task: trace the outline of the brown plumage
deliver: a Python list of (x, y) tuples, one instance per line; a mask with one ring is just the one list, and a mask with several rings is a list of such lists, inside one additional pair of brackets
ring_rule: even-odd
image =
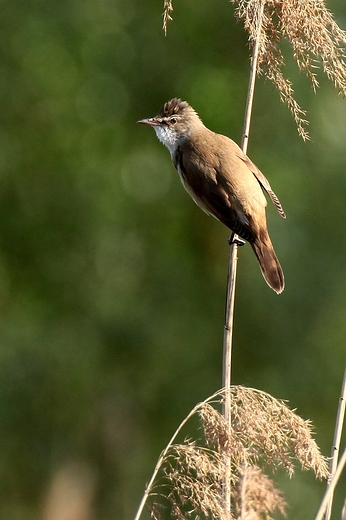
[(159, 139), (170, 150), (173, 162), (184, 186), (195, 202), (207, 213), (218, 219), (232, 231), (250, 243), (258, 260), (263, 276), (270, 287), (277, 293), (281, 293), (284, 288), (284, 276), (268, 233), (265, 213), (266, 201), (263, 190), (267, 192), (281, 216), (286, 217), (281, 205), (268, 181), (262, 173), (242, 151), (236, 143), (227, 137), (213, 132), (205, 127), (198, 115), (187, 102), (174, 98), (165, 104), (157, 116), (138, 122), (153, 126)]

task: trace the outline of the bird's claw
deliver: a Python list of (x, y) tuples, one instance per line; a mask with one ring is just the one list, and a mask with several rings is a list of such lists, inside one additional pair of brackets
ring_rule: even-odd
[(246, 242), (237, 235), (235, 233), (231, 233), (233, 234), (228, 237), (228, 243), (231, 247), (232, 244), (236, 244), (237, 246), (241, 246), (245, 245)]

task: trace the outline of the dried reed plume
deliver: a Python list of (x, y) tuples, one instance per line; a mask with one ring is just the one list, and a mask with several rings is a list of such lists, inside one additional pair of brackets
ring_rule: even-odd
[(164, 4), (163, 23), (163, 28), (166, 36), (167, 32), (167, 28), (168, 22), (172, 20), (172, 18), (170, 14), (173, 10), (172, 0), (164, 0)]
[(239, 520), (255, 520), (264, 518), (271, 519), (270, 513), (277, 510), (283, 515), (285, 515), (286, 502), (283, 498), (282, 493), (275, 488), (272, 481), (262, 472), (260, 468), (256, 466), (246, 467), (243, 472), (239, 488), (239, 494), (237, 502), (237, 508), (239, 512)]
[[(309, 137), (305, 127), (308, 122), (304, 118), (306, 114), (294, 98), (294, 92), (291, 81), (283, 75), (285, 59), (280, 46), (285, 39), (292, 45), (294, 59), (298, 65), (299, 69), (305, 72), (311, 83), (314, 90), (319, 86), (315, 70), (321, 65), (325, 73), (342, 95), (346, 96), (346, 66), (345, 62), (346, 32), (340, 29), (322, 0), (231, 0), (236, 6), (236, 17), (242, 21), (249, 36), (250, 47), (254, 45), (258, 32), (259, 14), (263, 5), (259, 43), (257, 74), (264, 74), (278, 89), (281, 100), (287, 104), (294, 117), (299, 133), (305, 140)], [(170, 14), (173, 9), (172, 0), (164, 0), (164, 21), (163, 26), (166, 33), (168, 21), (172, 19)]]
[[(281, 493), (275, 488), (271, 479), (263, 473), (264, 468), (273, 471), (283, 467), (290, 476), (294, 473), (294, 465), (297, 461), (304, 470), (312, 469), (318, 478), (328, 477), (327, 464), (311, 435), (311, 424), (303, 420), (283, 402), (275, 399), (264, 392), (239, 386), (232, 386), (231, 429), (225, 419), (217, 409), (225, 397), (225, 391), (221, 391), (196, 406), (188, 417), (198, 414), (204, 436), (204, 441), (185, 440), (182, 444), (175, 444), (175, 438), (187, 421), (185, 419), (161, 455), (152, 478), (145, 492), (145, 497), (135, 519), (139, 519), (146, 499), (150, 496), (152, 500), (151, 517), (158, 520), (164, 517), (163, 513), (168, 507), (170, 518), (178, 520), (196, 519), (245, 520), (270, 520), (272, 513), (276, 511), (284, 514), (285, 502)], [(222, 489), (229, 459), (231, 463), (231, 516), (227, 517)]]
[(231, 458), (232, 465), (236, 468), (257, 464), (261, 462), (273, 469), (284, 468), (291, 477), (294, 472), (294, 462), (298, 461), (304, 470), (312, 469), (319, 479), (328, 476), (328, 470), (326, 460), (322, 456), (311, 434), (311, 425), (309, 421), (305, 421), (296, 414), (283, 402), (274, 398), (265, 392), (240, 386), (231, 386), (231, 429), (228, 430), (225, 418), (221, 415), (207, 402), (199, 411), (207, 445), (219, 451), (228, 453)]

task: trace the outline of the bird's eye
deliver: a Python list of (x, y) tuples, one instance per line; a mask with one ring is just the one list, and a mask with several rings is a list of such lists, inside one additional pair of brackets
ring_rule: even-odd
[(175, 123), (176, 125), (177, 119), (175, 118), (171, 118), (170, 121), (170, 123), (174, 125)]

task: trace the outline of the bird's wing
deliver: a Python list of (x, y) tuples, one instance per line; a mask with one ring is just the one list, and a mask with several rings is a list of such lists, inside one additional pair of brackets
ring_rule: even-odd
[(190, 161), (188, 169), (184, 163), (184, 154), (178, 151), (175, 155), (174, 160), (174, 164), (179, 174), (184, 187), (199, 207), (219, 220), (232, 231), (248, 242), (253, 242), (255, 239), (254, 235), (247, 225), (247, 219), (246, 214), (242, 215), (234, 208), (226, 190), (217, 179), (217, 173), (213, 167), (207, 173), (205, 163), (204, 166), (204, 175), (201, 175), (199, 168), (195, 163)]
[(203, 190), (201, 194), (201, 198), (204, 204), (208, 206), (211, 214), (219, 220), (231, 230), (245, 240), (249, 242), (254, 242), (255, 238), (248, 225), (248, 220), (246, 216), (241, 214), (234, 208), (226, 191), (220, 183), (212, 183), (208, 182), (208, 186), (207, 191)]
[(245, 163), (255, 176), (261, 186), (268, 194), (275, 206), (277, 210), (281, 217), (286, 218), (286, 215), (278, 198), (272, 189), (269, 182), (262, 172), (258, 169), (254, 163), (239, 149), (240, 153), (237, 153), (237, 156)]

